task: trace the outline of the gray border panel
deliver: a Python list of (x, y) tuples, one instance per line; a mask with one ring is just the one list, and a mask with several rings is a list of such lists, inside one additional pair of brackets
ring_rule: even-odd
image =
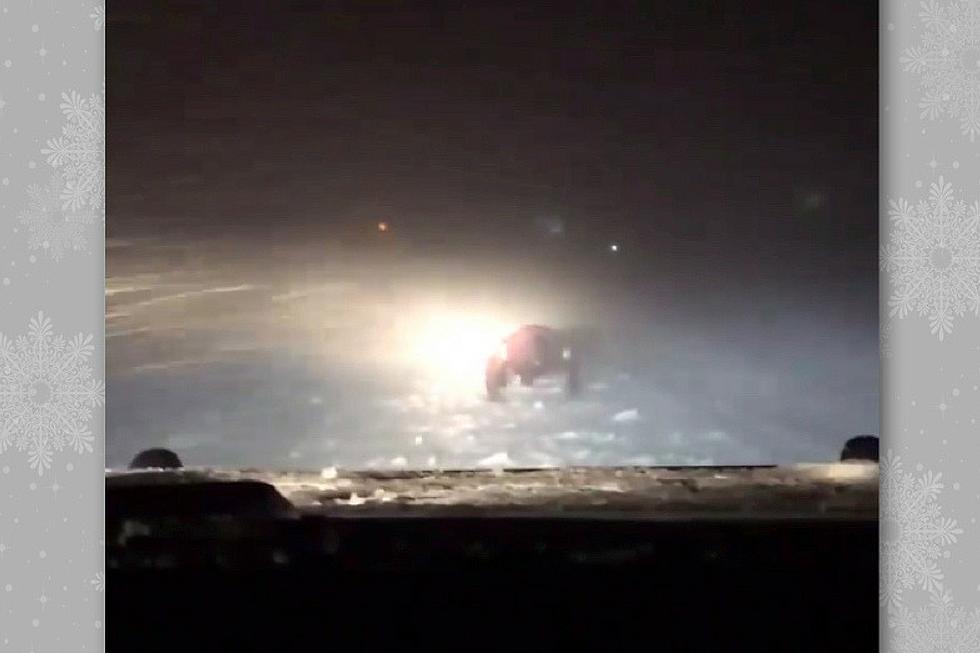
[(103, 435), (104, 411), (103, 323), (105, 130), (104, 125), (104, 29), (101, 4), (87, 0), (0, 0), (0, 389), (0, 651), (95, 651), (104, 649)]
[(881, 618), (882, 650), (980, 651), (980, 530), (977, 523), (980, 487), (980, 284), (980, 1), (974, 0), (905, 1), (881, 5), (881, 264), (882, 268), (881, 315), (883, 350), (882, 422), (884, 453), (882, 464)]

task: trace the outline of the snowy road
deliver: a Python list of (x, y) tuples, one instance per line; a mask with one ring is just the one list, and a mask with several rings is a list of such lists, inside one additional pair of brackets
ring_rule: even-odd
[[(590, 272), (546, 274), (518, 265), (505, 267), (452, 257), (415, 259), (399, 251), (358, 253), (315, 246), (252, 252), (227, 242), (165, 247), (152, 243), (112, 243), (107, 252), (107, 465), (121, 467), (140, 449), (151, 446), (173, 447), (188, 464), (316, 469), (331, 466), (351, 468), (665, 464), (739, 464), (833, 460), (847, 436), (878, 432), (878, 375), (876, 318), (860, 295), (849, 296), (830, 311), (823, 298), (807, 296), (798, 283), (693, 294), (685, 292), (682, 273), (650, 279), (582, 281)], [(435, 369), (411, 354), (414, 337), (427, 312), (490, 313), (504, 321), (540, 322), (589, 327), (599, 336), (586, 368), (586, 391), (580, 399), (566, 400), (558, 382), (508, 389), (507, 402), (493, 405), (482, 398), (482, 369)]]

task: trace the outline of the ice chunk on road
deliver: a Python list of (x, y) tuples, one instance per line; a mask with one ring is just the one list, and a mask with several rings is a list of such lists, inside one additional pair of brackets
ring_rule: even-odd
[(374, 500), (384, 503), (389, 502), (393, 500), (397, 497), (397, 493), (393, 492), (389, 492), (382, 488), (377, 488), (372, 496)]
[(347, 500), (340, 498), (335, 499), (334, 502), (343, 505), (360, 506), (367, 502), (367, 498), (361, 497), (355, 492), (352, 492), (350, 496)]
[(637, 409), (629, 409), (617, 413), (612, 417), (612, 421), (621, 423), (626, 422), (632, 422), (639, 419), (639, 413)]
[(515, 467), (516, 463), (508, 456), (507, 452), (497, 452), (479, 461), (478, 465), (484, 467), (488, 467), (492, 469), (499, 469), (507, 467)]

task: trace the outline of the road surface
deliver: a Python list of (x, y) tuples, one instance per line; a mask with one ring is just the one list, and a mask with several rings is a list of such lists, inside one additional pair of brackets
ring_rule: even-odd
[[(421, 255), (395, 245), (348, 246), (318, 242), (243, 244), (227, 238), (165, 244), (151, 239), (110, 242), (107, 251), (107, 466), (123, 468), (137, 451), (154, 445), (172, 448), (190, 465), (316, 469), (331, 467), (372, 469), (428, 467), (790, 463), (834, 460), (848, 436), (878, 432), (878, 344), (874, 293), (842, 288), (839, 295), (813, 293), (804, 278), (773, 279), (761, 271), (759, 284), (712, 279), (667, 266), (653, 273), (625, 263), (630, 250), (611, 252), (602, 244), (594, 260), (525, 258), (499, 259), (443, 252)], [(505, 403), (485, 402), (480, 354), (473, 350), (476, 325), (522, 322), (584, 327), (596, 336), (586, 364), (583, 397), (566, 400), (558, 380), (531, 388), (509, 387)], [(432, 316), (453, 316), (440, 333), (424, 332)], [(452, 326), (471, 333), (458, 335), (467, 351), (454, 358)], [(448, 343), (432, 361), (433, 337)]]

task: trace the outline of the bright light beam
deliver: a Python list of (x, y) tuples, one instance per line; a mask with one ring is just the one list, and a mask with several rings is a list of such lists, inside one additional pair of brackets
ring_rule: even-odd
[(501, 339), (513, 332), (518, 326), (502, 320), (478, 314), (463, 312), (436, 312), (424, 318), (412, 333), (411, 356), (414, 362), (437, 380), (447, 384), (466, 386), (482, 383), (487, 359), (498, 351)]

